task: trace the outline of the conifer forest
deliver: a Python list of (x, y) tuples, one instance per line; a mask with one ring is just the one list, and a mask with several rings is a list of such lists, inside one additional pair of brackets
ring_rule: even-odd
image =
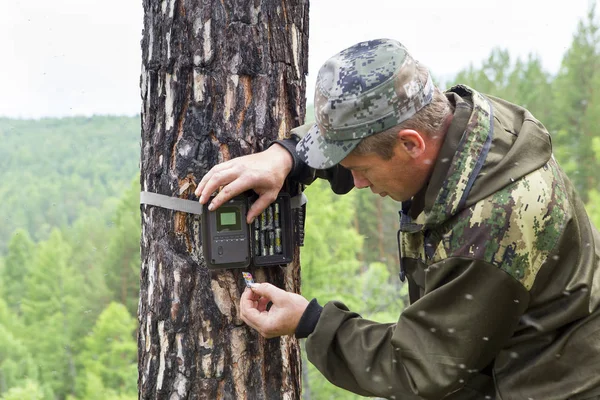
[[(0, 400), (132, 400), (138, 398), (137, 344), (136, 340), (140, 274), (140, 116), (97, 116), (25, 120), (0, 118), (0, 338)], [(492, 49), (487, 59), (463, 69), (452, 80), (437, 83), (442, 89), (461, 83), (528, 108), (551, 133), (554, 155), (573, 181), (596, 225), (600, 224), (600, 19), (592, 6), (587, 17), (581, 20), (556, 74), (544, 70), (539, 54), (517, 59), (503, 48)], [(334, 195), (326, 181), (318, 181), (307, 187), (306, 238), (301, 251), (302, 293), (308, 299), (316, 297), (321, 302), (338, 299), (363, 316), (381, 322), (394, 322), (408, 301), (407, 289), (398, 278), (398, 252), (396, 240), (400, 203), (374, 195), (368, 190), (354, 190), (343, 196)], [(303, 358), (303, 399), (354, 399), (359, 397), (333, 387)], [(312, 119), (309, 103), (307, 120)]]

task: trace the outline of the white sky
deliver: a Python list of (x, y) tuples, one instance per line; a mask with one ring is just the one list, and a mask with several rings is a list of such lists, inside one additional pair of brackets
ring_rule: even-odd
[[(0, 11), (0, 116), (31, 118), (54, 116), (105, 114), (134, 115), (140, 111), (139, 78), (141, 62), (140, 45), (143, 13), (141, 0), (40, 0), (16, 1), (2, 0)], [(493, 47), (507, 48), (513, 56), (525, 56), (530, 52), (537, 53), (542, 59), (547, 70), (553, 73), (557, 71), (564, 52), (569, 46), (578, 21), (585, 17), (591, 0), (549, 1), (545, 0), (419, 0), (410, 2), (397, 0), (312, 0), (310, 14), (309, 69), (307, 98), (312, 99), (315, 77), (319, 67), (328, 57), (359, 41), (385, 37), (397, 39), (406, 45), (414, 57), (429, 66), (435, 76), (448, 78), (471, 63), (477, 64), (487, 57)]]

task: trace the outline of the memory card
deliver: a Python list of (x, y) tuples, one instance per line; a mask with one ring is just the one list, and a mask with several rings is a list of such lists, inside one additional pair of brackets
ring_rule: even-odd
[(255, 283), (251, 274), (252, 273), (246, 272), (242, 272), (242, 275), (248, 288), (252, 287)]

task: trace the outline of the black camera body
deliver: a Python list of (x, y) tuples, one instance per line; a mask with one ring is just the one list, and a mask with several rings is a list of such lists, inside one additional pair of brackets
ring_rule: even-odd
[(294, 238), (295, 237), (290, 194), (283, 192), (278, 195), (276, 200), (271, 204), (250, 225), (246, 222), (248, 210), (257, 197), (255, 194), (246, 193), (235, 197), (222, 205), (215, 211), (208, 211), (209, 200), (204, 206), (202, 217), (202, 242), (203, 252), (206, 264), (209, 269), (246, 268), (250, 266), (263, 266), (284, 265), (290, 263), (293, 259)]

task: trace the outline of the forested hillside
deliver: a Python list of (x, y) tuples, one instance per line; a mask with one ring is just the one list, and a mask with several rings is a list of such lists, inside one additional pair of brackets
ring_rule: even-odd
[[(31, 120), (0, 119), (0, 366), (0, 400), (42, 399), (55, 400), (132, 400), (137, 398), (136, 316), (138, 300), (140, 223), (138, 166), (139, 160), (139, 117), (96, 117)], [(597, 18), (592, 7), (589, 17), (582, 21), (556, 75), (545, 71), (538, 55), (516, 60), (504, 49), (494, 49), (487, 60), (466, 69), (445, 86), (462, 83), (528, 107), (551, 132), (556, 156), (577, 186), (597, 226), (600, 226), (600, 41)], [(398, 203), (372, 195), (369, 190), (355, 191), (345, 196), (335, 196), (323, 181), (307, 188), (308, 201), (306, 243), (302, 251), (303, 295), (323, 301), (339, 299), (364, 316), (383, 322), (395, 321), (406, 302), (406, 288), (399, 283), (396, 238)], [(304, 399), (358, 399), (328, 384), (311, 365), (304, 368)]]
[(52, 227), (66, 228), (89, 209), (110, 208), (109, 200), (121, 197), (122, 193), (136, 174), (139, 162), (140, 121), (138, 117), (101, 117), (28, 120), (13, 120), (0, 118), (0, 196), (1, 200), (0, 215), (0, 253), (4, 252), (10, 235), (18, 228), (26, 229), (34, 240), (47, 239)]
[(89, 399), (135, 399), (137, 378), (135, 333), (139, 275), (139, 186), (137, 175), (139, 160), (139, 117), (93, 117), (32, 120), (0, 119), (0, 193), (2, 200), (0, 211), (0, 253), (5, 256), (0, 262), (0, 396), (4, 399), (64, 399), (68, 396)]

